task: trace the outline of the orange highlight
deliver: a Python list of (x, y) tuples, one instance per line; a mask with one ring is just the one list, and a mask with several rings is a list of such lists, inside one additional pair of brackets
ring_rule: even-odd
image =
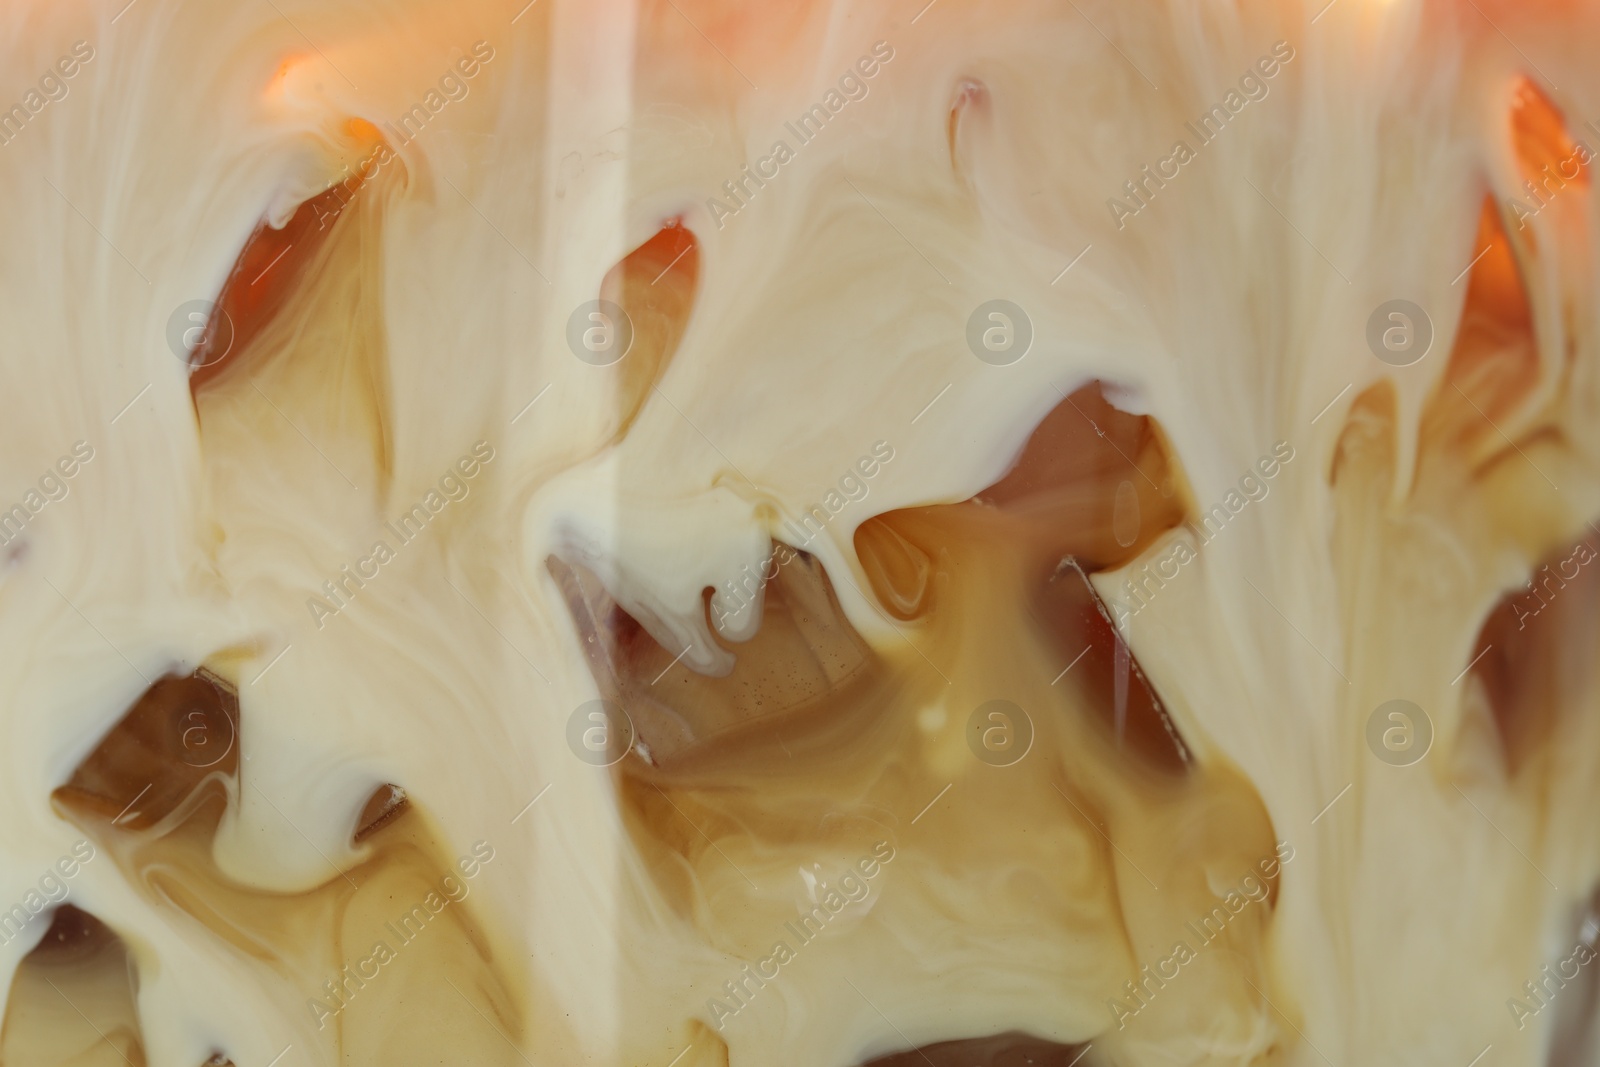
[(1515, 151), (1526, 177), (1535, 178), (1543, 167), (1554, 164), (1573, 155), (1576, 144), (1568, 132), (1561, 113), (1530, 78), (1523, 76), (1516, 80), (1508, 118)]
[(247, 241), (222, 290), (201, 343), (190, 356), (192, 394), (223, 373), (279, 311), (327, 239), (343, 211), (378, 168), (395, 157), (375, 126), (357, 117), (345, 123), (345, 132), (357, 142), (362, 154), (353, 174), (301, 204), (281, 230), (262, 222)]
[(1529, 199), (1526, 205), (1527, 215), (1516, 209), (1519, 228), (1525, 218), (1537, 213), (1571, 184), (1586, 190), (1590, 180), (1588, 165), (1595, 155), (1589, 146), (1573, 139), (1560, 112), (1551, 100), (1526, 76), (1521, 76), (1513, 85), (1507, 119), (1512, 150), (1524, 183), (1523, 190)]
[(1466, 308), (1499, 326), (1505, 332), (1520, 332), (1531, 329), (1531, 312), (1518, 264), (1500, 214), (1492, 198), (1485, 198), (1473, 247), (1487, 250), (1473, 266), (1468, 281)]

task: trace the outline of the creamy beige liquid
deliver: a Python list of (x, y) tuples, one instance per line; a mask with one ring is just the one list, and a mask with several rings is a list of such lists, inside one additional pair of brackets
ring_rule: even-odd
[[(0, 129), (7, 410), (1, 431), (0, 582), (0, 1063), (7, 1067), (507, 1064), (702, 1067), (1588, 1064), (1600, 1060), (1594, 808), (1600, 801), (1600, 432), (1589, 118), (1600, 114), (1599, 9), (1583, 3), (1126, 5), (519, 4), (210, 6), (143, 0), (124, 10), (18, 9), (0, 38), (26, 120)], [(1371, 345), (1375, 308), (1414, 302), (1432, 341), (1410, 364)], [(1022, 312), (1026, 352), (985, 346), (995, 299)]]

